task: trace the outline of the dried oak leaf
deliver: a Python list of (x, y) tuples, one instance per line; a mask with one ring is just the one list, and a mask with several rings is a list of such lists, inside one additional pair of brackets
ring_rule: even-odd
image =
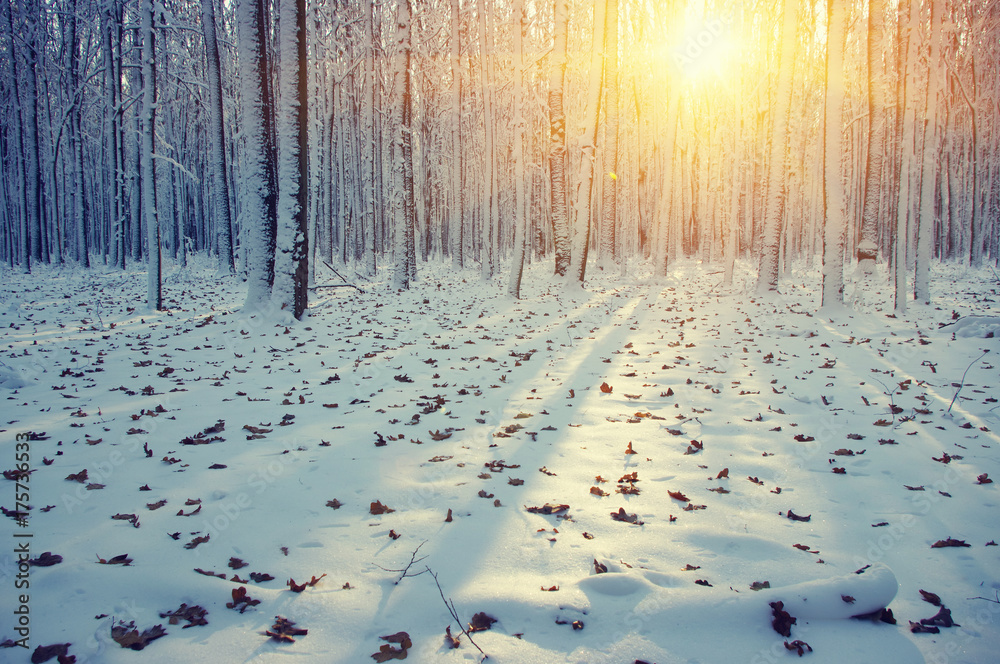
[(460, 647), (460, 639), (452, 635), (450, 625), (446, 627), (445, 638), (445, 644), (450, 648), (454, 649)]
[(335, 509), (339, 509), (343, 504), (337, 499), (335, 499), (326, 501), (326, 506)]
[(526, 511), (532, 513), (549, 515), (552, 514), (558, 514), (570, 509), (570, 506), (566, 504), (545, 503), (542, 507), (529, 507), (525, 506)]
[(850, 616), (853, 619), (865, 619), (870, 620), (873, 622), (882, 622), (893, 625), (897, 624), (896, 619), (894, 618), (892, 610), (887, 608), (882, 608), (868, 613)]
[(200, 544), (208, 542), (210, 539), (210, 533), (203, 536), (197, 536), (183, 546), (186, 549), (193, 549), (200, 545)]
[(138, 651), (143, 649), (151, 642), (166, 635), (166, 630), (159, 624), (145, 630), (140, 634), (133, 620), (126, 623), (123, 621), (119, 621), (111, 627), (111, 637), (115, 641), (122, 647)]
[(88, 473), (86, 469), (69, 475), (64, 479), (69, 480), (76, 481), (80, 483), (85, 483), (88, 479)]
[(729, 470), (728, 468), (724, 468), (723, 470), (718, 473), (715, 479), (729, 478)]
[(611, 517), (613, 520), (642, 526), (644, 522), (639, 520), (637, 514), (632, 514), (630, 515), (626, 513), (623, 507), (620, 507), (618, 511), (610, 513)]
[(385, 636), (381, 636), (380, 639), (390, 643), (398, 644), (403, 650), (407, 650), (412, 647), (412, 641), (408, 633), (404, 631), (400, 631), (391, 635)]
[(274, 579), (275, 577), (267, 573), (251, 572), (249, 575), (251, 580), (252, 580), (256, 583), (261, 583), (269, 581)]
[(311, 580), (301, 584), (297, 584), (293, 579), (289, 579), (287, 583), (290, 590), (297, 593), (301, 593), (308, 587), (315, 586), (320, 580), (326, 576), (325, 572), (320, 577), (312, 576)]
[(977, 479), (976, 484), (983, 485), (988, 484), (994, 481), (988, 477), (988, 473), (982, 473), (984, 474), (978, 475)]
[(940, 633), (940, 629), (935, 626), (930, 626), (924, 625), (920, 623), (916, 623), (912, 621), (909, 621), (909, 625), (911, 633), (927, 633), (936, 634)]
[(63, 644), (54, 644), (46, 646), (37, 646), (33, 652), (30, 661), (34, 664), (41, 664), (48, 661), (54, 657), (58, 657), (60, 664), (75, 662), (75, 656), (68, 656), (68, 650), (72, 643), (65, 643)]
[(208, 621), (205, 617), (209, 611), (198, 605), (190, 606), (183, 602), (178, 609), (172, 612), (159, 613), (161, 618), (169, 618), (169, 624), (174, 625), (178, 624), (181, 620), (185, 620), (189, 623), (184, 625), (183, 629), (194, 626), (207, 625)]
[(232, 602), (226, 602), (227, 608), (234, 609), (238, 608), (241, 614), (248, 608), (260, 604), (261, 600), (254, 599), (248, 595), (247, 590), (245, 586), (240, 586), (231, 590), (232, 598)]
[(936, 594), (931, 592), (920, 589), (919, 592), (923, 600), (935, 606), (941, 606), (942, 604), (940, 597)]
[(378, 500), (376, 500), (370, 504), (370, 513), (373, 515), (380, 515), (394, 512), (394, 509), (390, 508), (383, 504)]
[(668, 495), (674, 499), (686, 503), (691, 501), (686, 495), (679, 491), (668, 491)]
[(783, 636), (787, 637), (791, 637), (791, 626), (796, 624), (797, 620), (784, 610), (782, 601), (768, 603), (772, 610), (773, 619), (772, 626), (776, 632)]
[(787, 518), (794, 521), (808, 522), (811, 518), (811, 515), (803, 516), (797, 515), (789, 509), (786, 514)]
[(55, 565), (63, 561), (63, 556), (46, 551), (37, 558), (28, 560), (29, 566), (40, 567), (47, 567)]
[(477, 612), (472, 618), (470, 622), (468, 631), (471, 632), (485, 631), (491, 629), (492, 625), (498, 620), (482, 612)]
[(930, 546), (933, 548), (960, 547), (972, 547), (963, 540), (958, 540), (950, 537), (945, 540), (939, 540)]
[(936, 615), (930, 618), (921, 619), (919, 624), (924, 625), (940, 627), (959, 627), (960, 625), (954, 622), (951, 615), (951, 610), (942, 605)]
[(611, 387), (607, 382), (602, 382), (601, 386), (600, 387), (600, 391), (603, 393), (608, 394), (612, 393), (613, 389), (612, 385)]
[(784, 644), (785, 648), (790, 651), (796, 651), (800, 657), (803, 656), (805, 651), (811, 652), (814, 650), (807, 643), (801, 640), (795, 640), (790, 643), (786, 641)]
[(593, 562), (595, 570), (595, 574), (607, 573), (608, 569), (606, 565), (596, 560), (596, 557)]
[(377, 653), (374, 653), (370, 656), (377, 662), (386, 662), (393, 659), (398, 660), (406, 659), (407, 655), (407, 650), (394, 648), (388, 644), (383, 644)]
[(250, 564), (237, 557), (230, 557), (228, 565), (231, 569), (236, 570), (243, 568)]
[(307, 629), (294, 627), (295, 623), (279, 615), (275, 617), (275, 621), (270, 630), (266, 630), (264, 634), (274, 640), (280, 642), (292, 643), (295, 641), (294, 636), (303, 636), (309, 634)]
[(605, 497), (611, 494), (597, 486), (590, 487), (590, 493), (597, 496), (601, 497)]
[(101, 564), (113, 565), (118, 564), (125, 566), (129, 566), (134, 559), (128, 558), (128, 554), (121, 554), (108, 559), (104, 559), (98, 556), (98, 563)]

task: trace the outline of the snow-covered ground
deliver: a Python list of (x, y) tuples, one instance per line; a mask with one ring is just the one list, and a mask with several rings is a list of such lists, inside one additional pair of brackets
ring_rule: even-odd
[[(770, 662), (798, 660), (798, 648), (812, 662), (994, 662), (1000, 653), (999, 372), (998, 283), (991, 273), (940, 265), (933, 274), (934, 306), (911, 304), (906, 317), (891, 317), (888, 289), (848, 290), (856, 310), (817, 315), (818, 272), (795, 272), (775, 298), (753, 297), (753, 273), (744, 265), (730, 290), (717, 269), (684, 262), (663, 282), (639, 274), (627, 281), (593, 270), (587, 290), (567, 295), (551, 284), (549, 264), (530, 267), (518, 302), (472, 273), (427, 266), (412, 291), (396, 294), (377, 284), (317, 291), (308, 320), (289, 327), (274, 324), (275, 312), (240, 313), (246, 285), (197, 269), (165, 279), (166, 312), (149, 313), (144, 304), (144, 274), (42, 268), (29, 278), (4, 270), (0, 294), (2, 421), (0, 467), (14, 479), (0, 481), (0, 640), (20, 641), (18, 612), (28, 616), (29, 648), (0, 649), (0, 661), (29, 662), (36, 647), (65, 644), (79, 662), (365, 662), (374, 653), (421, 662), (475, 661), (483, 657), (449, 614), (451, 605), (465, 626), (482, 612), (474, 642), (497, 663)], [(167, 632), (138, 652), (121, 647), (111, 634), (118, 621)], [(912, 634), (910, 621), (950, 623), (920, 591), (936, 594), (958, 625)], [(266, 636), (279, 615), (308, 632), (280, 641)], [(889, 606), (897, 624), (849, 617)], [(23, 528), (16, 521), (18, 487), (31, 508)], [(31, 478), (17, 482), (17, 452), (27, 453)], [(17, 547), (38, 563), (19, 576)], [(445, 644), (449, 625), (460, 647)]]

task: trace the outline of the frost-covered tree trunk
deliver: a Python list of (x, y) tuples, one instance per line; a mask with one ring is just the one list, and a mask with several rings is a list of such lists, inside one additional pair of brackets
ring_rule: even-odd
[[(878, 237), (878, 222), (881, 205), (881, 186), (883, 175), (883, 157), (885, 145), (887, 108), (884, 85), (881, 79), (881, 60), (885, 38), (885, 11), (884, 0), (869, 0), (867, 51), (868, 68), (867, 87), (869, 112), (867, 140), (867, 159), (864, 175), (864, 199), (862, 215), (860, 241), (870, 246), (877, 247)], [(862, 267), (869, 271), (874, 267), (873, 263)]]
[(42, 250), (42, 229), (43, 217), (42, 182), (39, 136), (37, 77), (38, 59), (37, 55), (40, 45), (45, 41), (41, 38), (42, 29), (39, 25), (39, 8), (37, 0), (29, 0), (20, 6), (23, 13), (22, 20), (25, 26), (23, 53), (26, 72), (23, 77), (23, 92), (21, 105), (24, 116), (23, 148), (25, 155), (26, 221), (29, 252), (25, 256), (22, 269), (30, 272), (30, 264), (42, 261), (44, 256), (47, 260), (47, 253)]
[[(12, 192), (19, 192), (11, 207), (15, 212), (11, 224), (11, 235), (17, 234), (17, 247), (11, 246), (11, 256), (18, 261), (22, 273), (30, 273), (30, 243), (27, 219), (27, 189), (24, 178), (25, 173), (24, 166), (27, 157), (23, 139), (24, 126), (21, 110), (23, 106), (17, 91), (19, 86), (19, 59), (16, 52), (14, 39), (6, 39), (10, 71), (10, 78), (6, 87), (11, 99), (11, 123), (14, 155), (11, 162), (14, 167), (11, 177)], [(5, 24), (9, 35), (15, 34), (11, 5), (5, 1), (2, 5), (6, 16)]]
[(913, 43), (914, 24), (912, 2), (899, 3), (897, 18), (900, 44), (897, 60), (897, 105), (899, 109), (897, 116), (896, 133), (900, 147), (898, 185), (894, 240), (894, 309), (897, 314), (905, 313), (909, 291), (907, 287), (909, 231), (912, 206), (911, 193), (915, 156), (916, 120), (914, 96), (910, 79), (915, 69), (918, 52)]
[(618, 136), (619, 126), (618, 63), (618, 0), (607, 0), (607, 13), (605, 35), (604, 67), (605, 89), (605, 145), (604, 156), (605, 172), (602, 176), (602, 216), (601, 259), (610, 262), (619, 257), (615, 241), (617, 229)]
[(211, 148), (210, 164), (214, 186), (213, 193), (215, 220), (217, 239), (217, 252), (218, 274), (223, 275), (234, 275), (232, 229), (232, 216), (229, 201), (229, 189), (227, 155), (225, 144), (223, 99), (221, 73), (214, 4), (214, 0), (201, 0), (202, 24), (205, 42), (207, 66), (207, 80), (209, 96), (208, 105), (208, 137)]
[(465, 259), (463, 249), (464, 213), (464, 194), (462, 186), (462, 170), (464, 163), (462, 156), (462, 130), (461, 41), (461, 27), (460, 0), (450, 0), (451, 58), (451, 126), (450, 130), (451, 146), (451, 203), (448, 221), (450, 251), (453, 265), (458, 268), (464, 267)]
[(307, 69), (305, 0), (281, 0), (279, 7), (280, 72), (278, 101), (280, 106), (277, 117), (278, 159), (278, 182), (277, 227), (274, 263), (275, 276), (272, 291), (272, 301), (278, 308), (291, 311), (295, 319), (301, 320), (307, 307), (308, 287), (307, 195), (308, 175), (307, 163), (308, 153), (308, 74)]
[(83, 131), (82, 117), (83, 109), (83, 92), (80, 87), (81, 62), (78, 24), (80, 20), (77, 0), (73, 0), (70, 7), (68, 48), (69, 52), (69, 72), (70, 90), (72, 95), (70, 112), (70, 143), (73, 179), (73, 193), (75, 225), (75, 257), (80, 267), (90, 268), (88, 238), (88, 228), (90, 224), (90, 211), (89, 198), (85, 193)]
[(823, 250), (822, 295), (822, 307), (829, 307), (843, 304), (844, 278), (844, 261), (847, 230), (842, 172), (843, 156), (843, 146), (842, 115), (845, 95), (844, 52), (847, 24), (846, 9), (840, 0), (827, 0), (827, 23), (828, 29), (826, 62), (826, 96), (824, 114), (824, 173), (823, 196), (825, 216)]
[(376, 257), (375, 228), (377, 223), (376, 212), (376, 195), (377, 187), (376, 178), (375, 153), (376, 149), (374, 107), (377, 81), (374, 42), (373, 12), (375, 7), (364, 5), (362, 10), (364, 14), (363, 19), (365, 64), (362, 75), (361, 98), (361, 134), (360, 138), (362, 195), (362, 217), (359, 223), (363, 239), (364, 263), (365, 272), (370, 276), (374, 276), (376, 272)]
[(117, 2), (107, 2), (101, 16), (105, 95), (105, 131), (106, 135), (105, 156), (110, 171), (108, 185), (113, 193), (113, 200), (111, 204), (110, 241), (112, 245), (110, 249), (111, 263), (120, 269), (125, 270), (125, 259), (124, 184), (123, 180), (124, 170), (120, 134), (122, 130), (121, 115), (118, 105), (121, 84), (120, 51), (115, 51), (114, 43), (121, 44), (120, 25), (116, 13), (119, 9)]
[(673, 200), (681, 196), (680, 187), (675, 184), (676, 176), (682, 165), (674, 162), (674, 158), (679, 112), (680, 91), (676, 85), (668, 93), (668, 100), (663, 129), (663, 141), (655, 146), (660, 167), (659, 198), (654, 205), (655, 228), (654, 265), (654, 274), (659, 277), (664, 277), (667, 273), (669, 251), (671, 236)]
[(553, 48), (550, 58), (551, 71), (549, 81), (548, 103), (550, 122), (550, 141), (548, 159), (551, 184), (551, 210), (555, 259), (555, 275), (566, 276), (569, 267), (571, 249), (570, 232), (570, 220), (568, 211), (566, 187), (566, 161), (567, 157), (566, 118), (563, 104), (567, 63), (568, 17), (567, 0), (554, 0)]
[(493, 33), (488, 29), (485, 0), (477, 0), (477, 8), (479, 28), (480, 62), (480, 74), (484, 104), (484, 113), (483, 122), (485, 141), (485, 159), (484, 174), (486, 182), (486, 200), (483, 205), (482, 215), (482, 230), (480, 247), (483, 279), (490, 279), (494, 275), (497, 245), (497, 208), (498, 204), (497, 165), (497, 157), (495, 143), (495, 120), (493, 106), (493, 59)]
[(162, 310), (162, 304), (160, 236), (156, 204), (155, 171), (153, 163), (155, 144), (156, 98), (155, 71), (155, 35), (153, 27), (153, 0), (142, 0), (140, 4), (141, 65), (142, 77), (142, 124), (140, 166), (144, 218), (147, 231), (147, 304), (150, 310)]
[(778, 290), (779, 255), (786, 194), (785, 185), (787, 174), (788, 119), (792, 92), (792, 76), (794, 63), (797, 28), (798, 0), (783, 0), (782, 5), (783, 24), (778, 38), (781, 45), (777, 88), (774, 95), (775, 103), (770, 112), (770, 147), (768, 163), (768, 175), (757, 288), (758, 294)]
[(579, 126), (579, 137), (573, 148), (577, 153), (577, 168), (578, 176), (573, 207), (573, 233), (571, 259), (568, 282), (581, 286), (584, 282), (592, 227), (592, 188), (596, 157), (596, 139), (600, 105), (606, 9), (605, 2), (598, 0), (594, 6), (594, 25), (586, 109)]
[(519, 298), (525, 257), (527, 214), (524, 175), (524, 144), (525, 122), (523, 105), (524, 65), (523, 35), (525, 26), (524, 9), (524, 0), (514, 0), (513, 9), (513, 104), (513, 154), (515, 199), (514, 222), (514, 245), (508, 294), (514, 298)]
[(742, 99), (740, 82), (737, 82), (733, 93), (733, 124), (731, 157), (729, 179), (730, 209), (728, 218), (724, 223), (723, 239), (724, 249), (724, 272), (723, 285), (728, 287), (733, 285), (735, 262), (739, 240), (740, 192), (740, 185), (742, 178), (740, 171), (740, 149), (742, 137)]
[(409, 115), (405, 108), (410, 102), (410, 88), (409, 73), (411, 25), (410, 0), (401, 0), (397, 6), (396, 29), (394, 37), (394, 59), (392, 112), (390, 123), (393, 133), (391, 177), (391, 215), (394, 231), (394, 265), (392, 285), (394, 289), (408, 289), (410, 284), (410, 268), (408, 256), (407, 226), (413, 227), (408, 217), (405, 145), (410, 129), (405, 123)]
[(940, 149), (941, 130), (938, 126), (938, 101), (944, 72), (940, 70), (941, 38), (941, 10), (939, 2), (930, 2), (930, 37), (926, 60), (928, 69), (924, 121), (924, 140), (922, 156), (922, 168), (919, 218), (918, 218), (914, 288), (915, 300), (930, 303), (929, 269), (933, 246), (933, 231), (936, 207), (937, 180), (936, 171)]
[(276, 227), (276, 196), (274, 160), (273, 113), (271, 87), (271, 76), (266, 42), (264, 0), (238, 0), (236, 5), (238, 29), (238, 43), (243, 129), (245, 152), (244, 178), (246, 191), (242, 213), (247, 259), (247, 273), (248, 289), (244, 309), (253, 309), (264, 303), (270, 296), (274, 275), (274, 254)]

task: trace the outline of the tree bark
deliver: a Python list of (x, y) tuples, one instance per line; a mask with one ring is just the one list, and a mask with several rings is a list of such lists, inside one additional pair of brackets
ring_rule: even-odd
[(217, 239), (217, 252), (218, 274), (223, 275), (234, 275), (232, 228), (232, 216), (229, 201), (229, 189), (227, 155), (225, 146), (224, 117), (221, 72), (214, 4), (214, 0), (201, 0), (202, 22), (206, 51), (209, 100), (208, 109), (208, 137), (212, 152), (210, 162), (214, 187), (215, 219)]
[(142, 95), (142, 125), (140, 166), (144, 216), (147, 232), (147, 304), (151, 311), (162, 310), (162, 292), (160, 238), (158, 216), (156, 205), (155, 174), (153, 159), (155, 144), (156, 100), (155, 69), (155, 35), (153, 27), (153, 9), (152, 0), (142, 0), (140, 7), (140, 30), (142, 42), (141, 49), (143, 90)]
[(247, 271), (248, 289), (244, 310), (256, 309), (269, 299), (274, 279), (275, 236), (277, 224), (274, 161), (274, 138), (272, 80), (266, 41), (264, 0), (237, 0), (238, 39), (243, 129), (245, 145), (245, 180), (246, 194), (243, 201), (244, 239), (247, 255)]
[(847, 230), (842, 172), (843, 156), (842, 115), (845, 95), (844, 66), (844, 47), (846, 35), (846, 12), (841, 0), (827, 0), (827, 17), (828, 35), (827, 39), (826, 94), (824, 113), (824, 170), (823, 199), (825, 215), (823, 251), (822, 294), (822, 307), (830, 307), (843, 304), (844, 278), (844, 261)]
[(781, 46), (778, 79), (770, 121), (770, 148), (768, 168), (768, 177), (757, 290), (761, 294), (778, 289), (779, 254), (786, 195), (788, 123), (792, 89), (792, 75), (795, 53), (798, 2), (794, 0), (783, 0), (782, 5), (783, 24), (779, 38)]
[(568, 20), (567, 0), (554, 0), (554, 32), (548, 98), (550, 121), (550, 142), (548, 158), (551, 184), (551, 207), (555, 260), (555, 275), (566, 276), (569, 267), (571, 250), (570, 227), (566, 188), (566, 161), (567, 157), (566, 118), (563, 103), (567, 62)]

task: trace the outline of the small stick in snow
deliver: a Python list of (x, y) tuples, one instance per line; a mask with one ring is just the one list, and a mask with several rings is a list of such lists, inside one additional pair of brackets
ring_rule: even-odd
[(965, 382), (967, 374), (971, 367), (983, 357), (991, 351), (989, 349), (985, 349), (982, 354), (971, 362), (970, 363), (963, 374), (962, 378), (954, 396), (950, 403), (946, 413), (950, 414), (952, 408), (954, 403), (957, 399)]
[(428, 569), (414, 574), (409, 573), (410, 568), (415, 564), (425, 560), (427, 556), (417, 559), (416, 556), (419, 550), (427, 541), (425, 540), (412, 552), (410, 562), (402, 569), (389, 569), (376, 565), (380, 569), (387, 572), (398, 572), (402, 574), (393, 584), (397, 585), (405, 578), (419, 576), (429, 571)]
[(475, 642), (467, 630), (463, 626), (462, 622), (458, 615), (453, 602), (445, 598), (437, 576), (429, 567), (425, 567), (425, 571), (431, 574), (434, 579), (442, 599), (449, 611), (452, 617), (456, 622), (462, 632), (483, 656), (483, 661), (488, 660), (488, 655)]

